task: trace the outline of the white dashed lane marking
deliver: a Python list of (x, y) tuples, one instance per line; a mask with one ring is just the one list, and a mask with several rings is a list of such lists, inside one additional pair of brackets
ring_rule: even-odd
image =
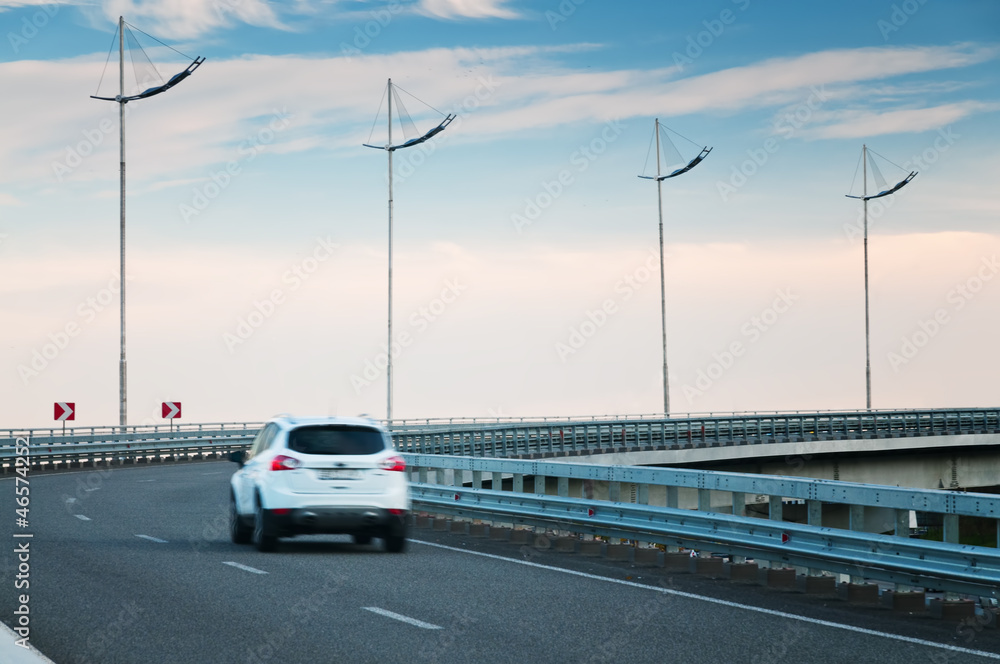
[(75, 517), (83, 521), (90, 521), (92, 520), (88, 517), (80, 514), (76, 514)]
[(396, 620), (424, 629), (433, 630), (443, 629), (442, 627), (425, 622), (400, 614), (396, 613), (377, 607), (361, 607), (365, 610)]
[(167, 543), (169, 541), (143, 534), (136, 534), (135, 537), (144, 539), (158, 543)]
[(222, 563), (227, 565), (252, 573), (264, 575), (269, 573), (264, 571), (235, 562), (227, 561)]

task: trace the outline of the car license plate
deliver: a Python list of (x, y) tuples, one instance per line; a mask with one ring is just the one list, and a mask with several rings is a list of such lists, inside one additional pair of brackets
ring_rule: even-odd
[(324, 469), (318, 471), (319, 475), (319, 479), (326, 480), (355, 480), (360, 478), (360, 471), (353, 469)]

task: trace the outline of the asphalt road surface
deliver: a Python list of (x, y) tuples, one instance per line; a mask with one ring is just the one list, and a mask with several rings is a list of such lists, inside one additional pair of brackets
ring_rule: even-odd
[[(30, 476), (28, 526), (17, 524), (14, 477), (0, 479), (0, 536), (5, 538), (0, 620), (17, 627), (21, 594), (29, 594), (30, 643), (58, 664), (176, 663), (261, 664), (396, 662), (706, 662), (852, 662), (907, 663), (1000, 661), (1000, 637), (996, 630), (976, 630), (925, 618), (901, 617), (881, 608), (855, 609), (839, 601), (639, 568), (619, 563), (424, 530), (413, 530), (406, 554), (385, 554), (379, 545), (356, 546), (345, 537), (306, 537), (282, 541), (279, 553), (265, 554), (230, 542), (228, 532), (228, 481), (235, 464), (214, 462)], [(24, 571), (14, 549), (28, 543), (28, 589), (14, 587)]]

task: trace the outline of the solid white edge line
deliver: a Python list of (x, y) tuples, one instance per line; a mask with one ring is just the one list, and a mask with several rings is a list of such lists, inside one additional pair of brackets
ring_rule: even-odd
[(75, 514), (74, 516), (79, 519), (83, 521), (90, 521), (92, 520), (88, 517), (84, 515), (79, 514)]
[(0, 621), (0, 654), (1, 654), (11, 659), (8, 661), (25, 663), (30, 662), (35, 662), (38, 664), (56, 664), (38, 650), (28, 640), (28, 649), (15, 644), (21, 638), (9, 627)]
[(227, 565), (249, 572), (263, 575), (268, 574), (268, 572), (261, 570), (232, 561), (225, 561), (221, 564)]
[(135, 537), (144, 539), (158, 543), (168, 543), (168, 541), (166, 540), (143, 534), (136, 534)]
[(365, 610), (393, 619), (424, 629), (434, 630), (443, 629), (441, 626), (431, 624), (400, 614), (396, 613), (377, 607), (361, 607)]
[(874, 630), (753, 606), (686, 592), (601, 576), (584, 572), (545, 565), (498, 555), (458, 548), (431, 542), (409, 539), (408, 541), (437, 548), (563, 573), (570, 575), (682, 597), (802, 622), (910, 643), (960, 653), (978, 656), (1000, 661), (1000, 654), (966, 648)]

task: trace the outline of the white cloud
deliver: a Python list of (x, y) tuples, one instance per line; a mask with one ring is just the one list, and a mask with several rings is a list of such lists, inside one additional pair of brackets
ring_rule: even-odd
[(19, 200), (11, 194), (0, 192), (0, 206), (4, 205), (9, 206), (22, 206), (25, 204)]
[(186, 39), (200, 36), (217, 29), (229, 27), (238, 22), (260, 27), (287, 29), (266, 0), (109, 0), (104, 7), (104, 14), (110, 21), (117, 21), (119, 16), (125, 16), (130, 21), (141, 22), (145, 29), (168, 39)]
[[(208, 61), (189, 79), (165, 95), (128, 104), (127, 132), (130, 150), (142, 145), (141, 159), (130, 160), (130, 177), (183, 179), (204, 176), (208, 169), (238, 157), (241, 144), (267, 127), (274, 112), (288, 111), (291, 121), (267, 148), (277, 152), (355, 147), (367, 137), (386, 75), (443, 110), (457, 110), (473, 119), (449, 140), (493, 140), (540, 128), (657, 114), (664, 117), (710, 111), (723, 112), (788, 103), (809, 93), (810, 86), (849, 85), (976, 63), (994, 57), (994, 50), (969, 46), (840, 50), (769, 61), (674, 81), (675, 70), (620, 70), (592, 72), (565, 68), (553, 62), (550, 47), (432, 49), (415, 52), (349, 57), (251, 56), (225, 61)], [(111, 180), (117, 177), (117, 110), (114, 104), (89, 100), (103, 64), (103, 56), (57, 61), (19, 61), (0, 64), (0, 87), (17, 93), (0, 97), (0, 115), (15, 120), (0, 126), (0, 168), (13, 179), (56, 182), (54, 167), (76, 160), (73, 154), (87, 152), (64, 181)], [(902, 127), (914, 131), (988, 108), (979, 102), (958, 102), (931, 109), (844, 113), (828, 110), (831, 136), (851, 136)], [(474, 113), (460, 107), (467, 99), (473, 101)], [(167, 72), (184, 66), (176, 63), (163, 66)], [(419, 125), (432, 118), (415, 117)]]
[(963, 119), (973, 114), (1000, 110), (1000, 104), (970, 101), (925, 108), (892, 110), (883, 112), (864, 110), (846, 110), (815, 113), (810, 124), (819, 125), (806, 130), (803, 135), (810, 138), (859, 138), (898, 133), (917, 133), (945, 126)]
[(421, 0), (419, 11), (426, 15), (446, 19), (459, 19), (466, 18), (479, 19), (490, 18), (513, 19), (520, 17), (518, 13), (504, 6), (507, 0)]
[(15, 8), (40, 6), (51, 7), (55, 5), (64, 5), (75, 4), (75, 0), (0, 0), (0, 12)]

